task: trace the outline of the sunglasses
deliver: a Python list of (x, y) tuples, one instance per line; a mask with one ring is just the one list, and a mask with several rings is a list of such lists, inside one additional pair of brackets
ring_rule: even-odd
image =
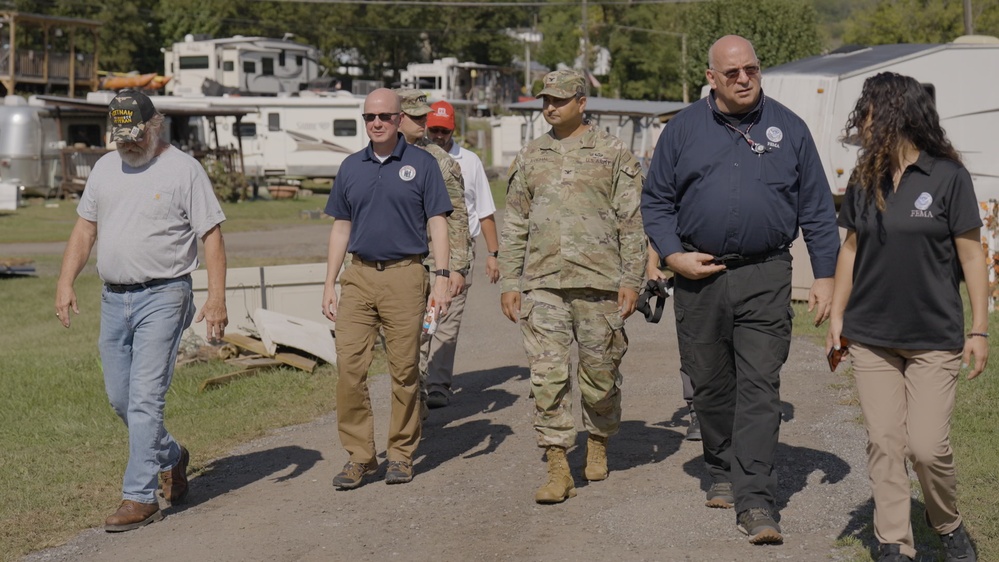
[(440, 135), (444, 135), (448, 134), (453, 131), (450, 129), (439, 127), (432, 127), (428, 129), (430, 133)]
[(363, 113), (362, 117), (365, 122), (369, 123), (373, 122), (376, 118), (383, 122), (390, 122), (394, 117), (400, 115), (399, 111), (394, 113), (380, 113), (376, 114), (372, 113)]
[(738, 78), (742, 72), (745, 72), (746, 76), (750, 78), (753, 78), (759, 74), (761, 69), (760, 65), (750, 65), (744, 67), (731, 69), (726, 71), (722, 71), (712, 68), (711, 69), (712, 71), (723, 75), (727, 80), (734, 80)]

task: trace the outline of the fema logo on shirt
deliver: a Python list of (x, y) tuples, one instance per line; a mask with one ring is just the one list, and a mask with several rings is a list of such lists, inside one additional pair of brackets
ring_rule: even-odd
[(406, 165), (401, 168), (399, 172), (399, 177), (404, 181), (410, 181), (414, 179), (416, 175), (416, 171), (414, 167), (410, 165)]
[(775, 126), (771, 126), (766, 131), (766, 136), (768, 140), (768, 146), (774, 148), (780, 148), (779, 142), (782, 140), (783, 136), (782, 130)]
[(933, 218), (933, 213), (927, 210), (931, 205), (933, 201), (932, 196), (927, 192), (922, 192), (915, 201), (914, 205), (915, 209), (911, 211), (910, 217)]

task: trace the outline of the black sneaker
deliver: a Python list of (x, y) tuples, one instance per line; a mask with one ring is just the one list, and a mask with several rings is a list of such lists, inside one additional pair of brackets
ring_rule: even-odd
[(914, 559), (900, 553), (900, 544), (882, 544), (878, 547), (880, 555), (877, 562), (912, 562)]
[(779, 526), (771, 515), (769, 510), (765, 508), (754, 507), (743, 511), (738, 514), (737, 521), (739, 530), (750, 537), (749, 542), (756, 545), (767, 544), (781, 544), (783, 539)]
[(426, 399), (426, 404), (431, 409), (436, 409), (448, 406), (449, 402), (449, 398), (445, 393), (438, 391), (430, 391)]
[(696, 412), (692, 410), (690, 412), (690, 420), (686, 434), (685, 440), (690, 441), (701, 441), (702, 438), (701, 433), (701, 427)]
[(977, 557), (968, 535), (962, 522), (959, 527), (949, 534), (939, 535), (944, 547), (945, 562), (977, 562)]
[(712, 508), (730, 509), (734, 507), (734, 497), (732, 484), (729, 482), (714, 482), (707, 492), (705, 506)]
[(398, 484), (410, 482), (413, 478), (413, 469), (411, 463), (404, 461), (389, 461), (385, 480), (386, 484)]

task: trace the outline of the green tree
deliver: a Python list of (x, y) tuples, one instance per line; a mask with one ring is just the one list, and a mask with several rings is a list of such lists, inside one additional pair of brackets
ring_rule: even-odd
[[(873, 4), (852, 14), (845, 26), (844, 41), (864, 45), (904, 43), (943, 43), (952, 41), (964, 33), (963, 2), (951, 0), (879, 0)], [(999, 34), (999, 0), (975, 0), (972, 5), (976, 34)]]
[[(624, 14), (620, 24), (615, 24), (608, 40), (612, 61), (608, 95), (632, 99), (661, 100), (681, 100), (683, 96), (683, 69), (682, 48), (686, 35), (682, 27), (683, 6), (638, 5)], [(691, 91), (690, 95), (696, 99), (696, 92)]]
[(752, 42), (762, 67), (766, 68), (821, 53), (821, 42), (817, 27), (817, 16), (812, 4), (795, 0), (716, 0), (691, 6), (687, 23), (689, 68), (688, 75), (695, 92), (706, 83), (705, 70), (708, 66), (708, 48), (720, 37), (730, 34), (741, 35)]

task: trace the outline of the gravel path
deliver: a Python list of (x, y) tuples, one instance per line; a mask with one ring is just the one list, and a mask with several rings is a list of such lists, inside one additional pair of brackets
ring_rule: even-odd
[[(541, 451), (535, 446), (527, 368), (518, 328), (500, 315), (498, 287), (484, 282), (481, 274), (471, 289), (457, 357), (454, 399), (449, 407), (431, 412), (416, 461), (413, 483), (387, 487), (380, 479), (352, 492), (335, 492), (329, 481), (347, 459), (338, 442), (334, 414), (301, 426), (281, 429), (209, 463), (205, 473), (193, 480), (189, 504), (167, 509), (164, 520), (137, 531), (115, 535), (91, 528), (64, 546), (30, 555), (25, 561), (90, 561), (152, 557), (160, 561), (481, 560), (763, 561), (786, 560), (845, 560), (848, 556), (834, 547), (838, 537), (856, 533), (871, 518), (862, 428), (856, 423), (858, 408), (843, 405), (842, 376), (829, 374), (818, 345), (796, 338), (783, 377), (784, 420), (778, 453), (782, 523), (786, 539), (783, 546), (752, 547), (735, 527), (734, 512), (703, 507), (706, 479), (699, 443), (682, 441), (686, 428), (671, 307), (656, 326), (635, 315), (627, 324), (631, 345), (624, 361), (624, 418), (620, 434), (609, 442), (611, 478), (590, 484), (582, 480), (583, 447), (577, 446), (568, 454), (580, 495), (557, 506), (539, 506), (532, 499), (546, 472)], [(378, 446), (384, 448), (390, 393), (388, 376), (377, 376), (371, 382)], [(288, 233), (269, 231), (262, 239), (293, 236), (310, 256), (328, 235), (328, 225), (309, 225)], [(251, 233), (225, 235), (230, 252), (241, 252), (242, 237), (253, 241)]]

